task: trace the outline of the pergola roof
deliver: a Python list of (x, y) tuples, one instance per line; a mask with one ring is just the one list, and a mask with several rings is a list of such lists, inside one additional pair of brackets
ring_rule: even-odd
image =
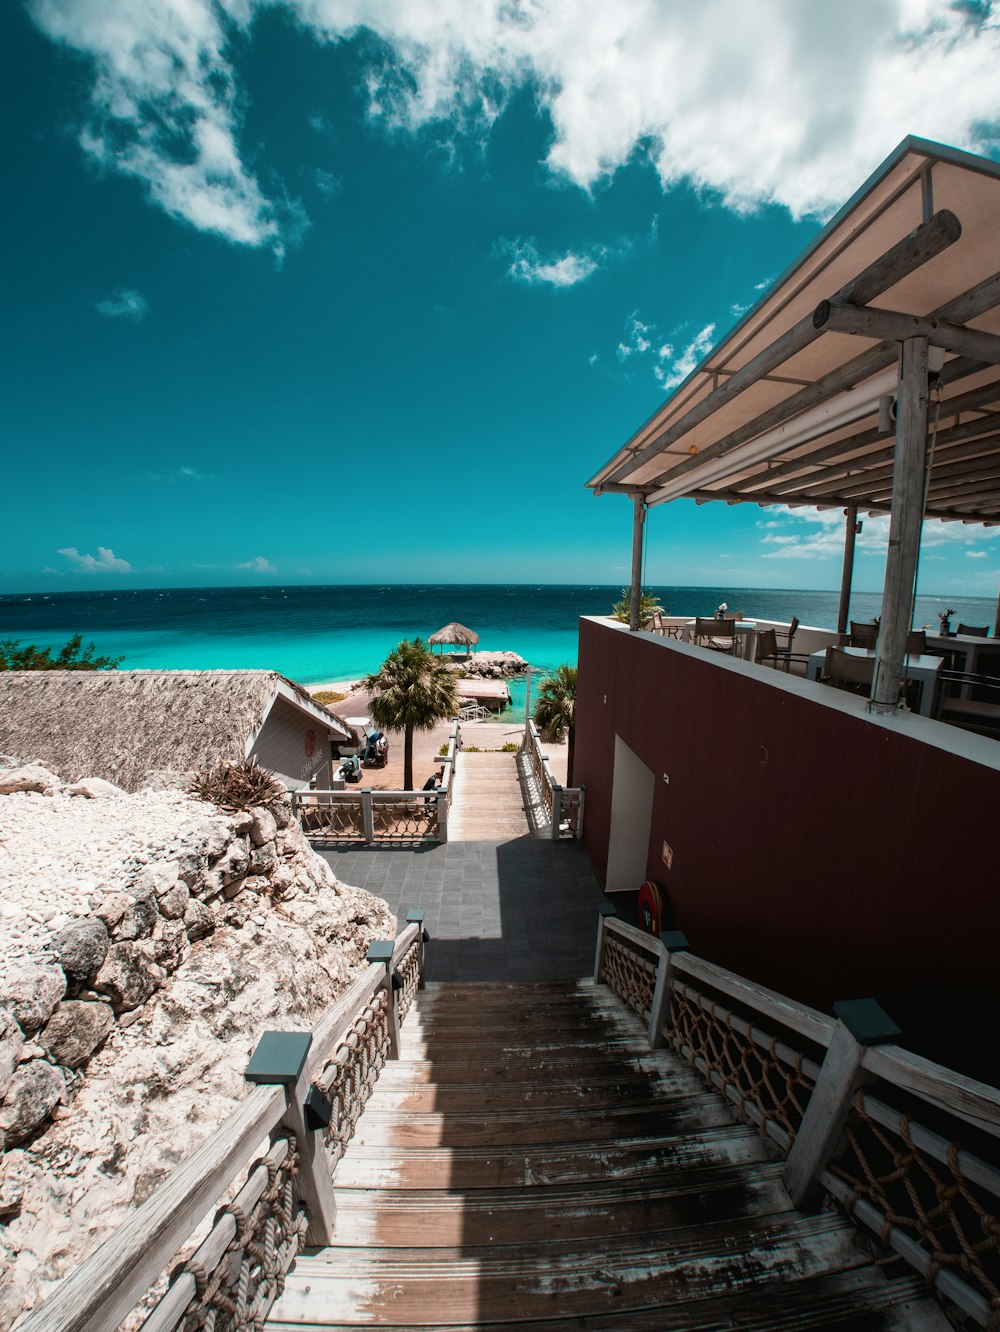
[(901, 340), (914, 334), (926, 334), (941, 365), (937, 428), (929, 468), (926, 517), (1000, 524), (1000, 338), (1000, 316), (1000, 163), (908, 137), (784, 275), (615, 456), (586, 484), (594, 490), (643, 494), (650, 505), (681, 498), (890, 511), (894, 438), (891, 412)]

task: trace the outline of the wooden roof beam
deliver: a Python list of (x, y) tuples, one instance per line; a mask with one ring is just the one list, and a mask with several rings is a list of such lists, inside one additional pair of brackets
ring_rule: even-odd
[[(843, 480), (834, 483), (825, 478), (822, 483), (814, 485), (807, 481), (795, 488), (798, 495), (813, 495), (822, 499), (831, 488), (840, 493), (872, 485), (891, 477), (893, 450), (889, 450), (882, 460), (875, 461), (873, 466), (866, 468), (860, 465), (861, 459), (851, 468), (844, 468)], [(932, 478), (956, 474), (959, 469), (985, 466), (984, 460), (996, 454), (997, 436), (996, 427), (993, 436), (971, 444), (957, 445), (947, 449), (936, 448), (931, 467)]]
[(929, 344), (955, 354), (988, 364), (1000, 364), (1000, 336), (963, 327), (945, 319), (920, 317), (878, 308), (853, 306), (838, 300), (820, 302), (813, 316), (815, 327), (829, 331), (869, 337), (876, 340), (891, 340), (902, 342), (911, 337), (918, 336), (927, 338)]
[[(606, 481), (619, 482), (735, 397), (745, 388), (775, 370), (821, 335), (821, 330), (815, 327), (811, 316), (806, 316), (752, 359), (723, 384), (611, 472)], [(961, 223), (949, 210), (941, 210), (915, 229), (838, 291), (833, 299), (865, 305), (956, 242), (961, 237)], [(791, 398), (793, 402), (807, 394), (816, 395), (789, 414), (795, 414), (827, 395), (821, 380)], [(603, 480), (596, 489), (606, 488)]]

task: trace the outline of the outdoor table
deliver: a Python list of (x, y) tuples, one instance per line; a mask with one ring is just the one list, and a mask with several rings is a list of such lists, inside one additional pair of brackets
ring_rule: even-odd
[[(931, 717), (934, 704), (937, 675), (943, 664), (943, 658), (927, 654), (910, 656), (905, 662), (906, 678), (921, 685), (918, 709), (919, 715)], [(826, 648), (810, 654), (807, 667), (807, 679), (820, 681), (825, 666)], [(852, 656), (875, 659), (877, 655), (876, 651), (862, 648), (845, 647), (840, 650)]]
[[(954, 664), (947, 668), (969, 674), (984, 674), (984, 659), (1000, 656), (1000, 639), (973, 635), (950, 635), (946, 636), (934, 635), (927, 633), (926, 638), (928, 646), (946, 654)], [(969, 696), (969, 685), (962, 685), (958, 691), (958, 695), (964, 697)]]
[[(745, 620), (733, 621), (736, 637), (736, 644), (735, 655), (751, 662), (754, 658), (754, 653), (756, 633), (756, 620)], [(691, 619), (683, 626), (682, 641), (690, 643), (693, 637), (696, 621)]]

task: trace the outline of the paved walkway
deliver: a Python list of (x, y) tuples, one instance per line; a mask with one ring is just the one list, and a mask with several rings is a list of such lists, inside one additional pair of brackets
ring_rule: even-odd
[(320, 850), (339, 880), (380, 896), (403, 924), (408, 909), (423, 908), (431, 942), (428, 948), (428, 980), (492, 981), (562, 979), (592, 974), (599, 904), (606, 901), (579, 842), (541, 840), (526, 836), (507, 841), (462, 841), (408, 850), (353, 846)]

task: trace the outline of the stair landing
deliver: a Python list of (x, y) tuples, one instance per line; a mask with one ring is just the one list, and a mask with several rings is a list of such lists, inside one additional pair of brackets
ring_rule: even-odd
[(510, 1327), (529, 1322), (552, 1332), (568, 1329), (720, 1329), (945, 1332), (948, 1326), (915, 1277), (887, 1278), (865, 1253), (852, 1227), (832, 1212), (809, 1217), (794, 1211), (780, 1181), (781, 1168), (752, 1129), (732, 1122), (725, 1104), (676, 1055), (646, 1049), (644, 1026), (604, 988), (584, 982), (428, 984), (402, 1026), (402, 1059), (386, 1066), (336, 1174), (338, 1217), (334, 1244), (299, 1256), (266, 1325), (274, 1332), (296, 1329)]

